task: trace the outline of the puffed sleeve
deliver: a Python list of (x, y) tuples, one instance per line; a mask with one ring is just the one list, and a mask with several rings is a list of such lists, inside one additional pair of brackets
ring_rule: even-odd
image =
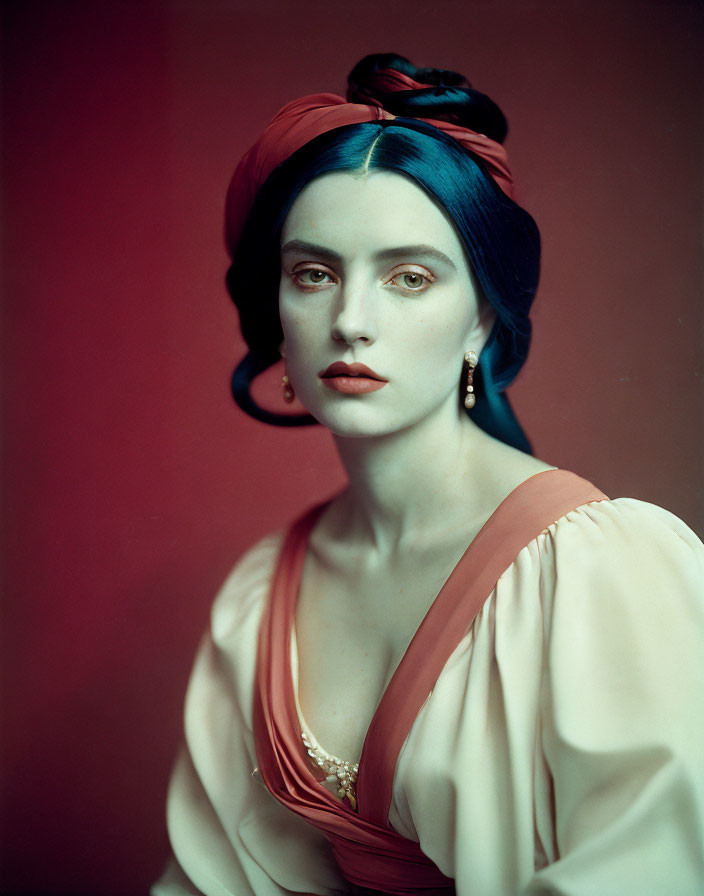
[(704, 547), (684, 523), (662, 509), (630, 498), (590, 505), (579, 512), (579, 522), (550, 529), (555, 576), (552, 610), (547, 614), (546, 655), (540, 709), (541, 744), (554, 789), (555, 860), (536, 873), (524, 893), (569, 896), (665, 896), (703, 896), (704, 887)]
[(280, 542), (274, 535), (261, 542), (245, 556), (228, 579), (214, 603), (209, 630), (201, 643), (189, 684), (185, 708), (185, 741), (172, 775), (167, 802), (167, 821), (173, 856), (165, 872), (151, 890), (152, 896), (275, 896), (294, 893), (332, 894), (339, 890), (339, 877), (324, 836), (274, 800), (258, 777), (252, 730), (252, 700), (258, 628)]

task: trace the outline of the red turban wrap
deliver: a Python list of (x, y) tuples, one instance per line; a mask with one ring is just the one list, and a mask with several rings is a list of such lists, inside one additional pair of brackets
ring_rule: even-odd
[[(299, 149), (319, 135), (345, 125), (394, 119), (396, 116), (385, 110), (377, 99), (369, 97), (369, 104), (348, 102), (340, 96), (328, 93), (308, 95), (290, 102), (277, 113), (263, 133), (239, 163), (229, 186), (226, 203), (226, 242), (230, 255), (234, 254), (245, 224), (259, 190), (274, 169)], [(508, 196), (512, 196), (513, 180), (508, 166), (506, 153), (502, 145), (486, 136), (449, 121), (425, 118), (418, 118), (446, 133), (483, 162), (488, 173)], [(423, 89), (432, 89), (432, 85), (422, 84), (395, 70), (386, 69), (375, 73), (375, 84), (384, 87), (389, 92)]]

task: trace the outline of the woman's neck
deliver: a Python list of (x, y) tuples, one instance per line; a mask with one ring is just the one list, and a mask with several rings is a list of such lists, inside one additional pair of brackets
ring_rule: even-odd
[(402, 431), (376, 438), (346, 438), (335, 435), (335, 441), (349, 480), (349, 487), (340, 499), (340, 525), (346, 526), (346, 536), (368, 540), (380, 552), (386, 553), (429, 533), (449, 527), (458, 519), (467, 519), (475, 510), (481, 516), (481, 505), (486, 502), (493, 456), (503, 456), (506, 447), (496, 442), (468, 419), (459, 416), (440, 427), (436, 419), (428, 418)]

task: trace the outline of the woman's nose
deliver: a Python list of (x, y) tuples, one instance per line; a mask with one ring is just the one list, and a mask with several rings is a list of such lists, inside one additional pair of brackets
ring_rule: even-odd
[(365, 287), (361, 286), (343, 288), (338, 295), (338, 301), (332, 321), (331, 333), (333, 340), (349, 344), (359, 341), (371, 343), (375, 341), (377, 336), (377, 328), (374, 311), (374, 300), (373, 291), (370, 286)]

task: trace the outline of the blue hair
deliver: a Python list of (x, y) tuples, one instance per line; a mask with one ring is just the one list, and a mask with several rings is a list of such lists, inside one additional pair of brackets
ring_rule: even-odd
[(529, 312), (538, 284), (540, 260), (540, 235), (533, 218), (502, 192), (478, 160), (442, 131), (417, 119), (399, 118), (389, 121), (350, 125), (322, 134), (297, 151), (272, 173), (258, 194), (227, 276), (228, 289), (239, 311), (242, 332), (251, 352), (234, 372), (232, 386), (235, 399), (243, 410), (260, 420), (281, 425), (297, 425), (317, 422), (308, 415), (279, 415), (257, 407), (248, 391), (252, 378), (279, 359), (278, 348), (283, 338), (278, 312), (279, 261), (280, 238), (285, 218), (301, 190), (315, 178), (330, 172), (356, 172), (360, 169), (390, 171), (409, 177), (447, 214), (463, 247), (481, 293), (496, 313), (495, 324), (481, 353), (474, 380), (477, 400), (469, 415), (485, 432), (529, 454), (531, 447), (504, 394), (527, 358), (531, 335)]

